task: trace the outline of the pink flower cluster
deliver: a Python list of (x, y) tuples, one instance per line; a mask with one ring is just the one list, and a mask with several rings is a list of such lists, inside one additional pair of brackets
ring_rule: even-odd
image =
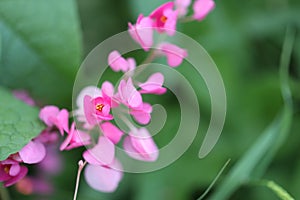
[[(191, 4), (191, 0), (175, 0), (175, 2), (168, 2), (160, 6), (153, 11), (149, 16), (145, 16), (141, 13), (134, 25), (130, 23), (128, 24), (129, 28), (129, 32), (131, 36), (145, 51), (149, 51), (149, 50), (153, 45), (153, 32), (156, 31), (159, 33), (165, 33), (170, 36), (173, 36), (176, 32), (176, 26), (179, 19), (197, 20), (199, 21), (203, 20), (206, 16), (215, 6), (214, 0), (196, 0), (193, 5), (193, 15), (190, 17), (185, 17), (188, 12), (188, 8)], [(170, 66), (174, 67), (178, 66), (181, 62), (187, 55), (186, 51), (174, 45), (174, 44), (165, 43), (154, 48), (159, 50), (161, 50), (157, 52), (167, 57), (168, 63)]]
[[(124, 75), (119, 84), (115, 85), (108, 81), (103, 82), (100, 88), (93, 86), (84, 87), (76, 99), (77, 109), (73, 112), (75, 121), (69, 124), (69, 112), (65, 109), (60, 109), (51, 105), (43, 107), (40, 111), (39, 117), (45, 124), (47, 128), (18, 152), (10, 156), (5, 160), (0, 162), (0, 181), (4, 182), (4, 186), (9, 186), (24, 178), (28, 171), (24, 164), (33, 164), (41, 162), (46, 157), (46, 144), (56, 142), (59, 135), (64, 136), (64, 140), (60, 145), (60, 150), (70, 150), (79, 147), (86, 146), (87, 150), (83, 152), (84, 163), (80, 162), (80, 168), (85, 166), (85, 179), (92, 188), (104, 192), (113, 192), (117, 187), (123, 176), (121, 163), (115, 155), (116, 145), (122, 146), (127, 155), (134, 159), (147, 162), (153, 162), (158, 159), (159, 151), (150, 133), (145, 127), (137, 128), (130, 121), (128, 115), (141, 125), (146, 125), (151, 121), (152, 105), (143, 101), (143, 95), (149, 94), (160, 95), (166, 93), (166, 88), (163, 87), (164, 77), (160, 72), (152, 73), (145, 82), (137, 82), (133, 78), (137, 66), (134, 58), (125, 58), (116, 49), (107, 55), (107, 61), (112, 70), (116, 72), (122, 71)], [(153, 48), (153, 37), (154, 31), (160, 34), (166, 33), (169, 37), (176, 34), (176, 27), (178, 20), (186, 18), (192, 0), (175, 0), (175, 2), (168, 2), (160, 6), (147, 16), (140, 14), (135, 24), (128, 23), (130, 36), (146, 51), (155, 48), (153, 60), (156, 56), (165, 56), (170, 67), (178, 67), (188, 55), (187, 51), (171, 43), (163, 42)], [(196, 0), (193, 5), (193, 15), (189, 18), (200, 21), (215, 7), (213, 0)], [(122, 120), (128, 127), (127, 131), (120, 129), (113, 120), (117, 117)], [(26, 94), (17, 92), (15, 95), (32, 105)], [(114, 115), (113, 109), (119, 110), (118, 117)], [(28, 179), (23, 179), (23, 184), (19, 184), (22, 189)], [(96, 138), (90, 135), (98, 131)]]
[[(72, 146), (77, 146), (79, 140), (82, 145), (87, 144), (92, 141), (85, 132), (90, 132), (92, 130), (100, 130), (100, 134), (95, 145), (87, 149), (83, 154), (83, 158), (88, 164), (85, 170), (85, 177), (88, 184), (95, 189), (104, 192), (111, 192), (115, 190), (123, 175), (121, 170), (122, 166), (120, 162), (116, 157), (115, 152), (116, 145), (122, 142), (125, 152), (131, 157), (138, 160), (149, 162), (155, 161), (158, 157), (159, 152), (157, 147), (150, 134), (146, 128), (137, 128), (126, 118), (126, 114), (130, 114), (137, 122), (143, 125), (148, 124), (151, 119), (152, 105), (143, 101), (142, 94), (162, 94), (166, 92), (166, 88), (162, 87), (164, 79), (162, 73), (154, 73), (143, 83), (137, 83), (133, 81), (131, 77), (124, 78), (119, 83), (116, 92), (112, 83), (105, 81), (100, 88), (93, 86), (89, 86), (83, 89), (78, 96), (77, 101), (77, 105), (78, 109), (74, 112), (78, 122), (82, 123), (86, 131), (77, 131), (72, 140), (67, 138), (63, 143), (63, 147), (67, 145)], [(118, 52), (114, 51), (107, 57), (112, 69), (124, 69), (121, 71), (126, 71), (130, 69), (130, 64), (127, 60), (120, 56)], [(127, 134), (112, 122), (115, 116), (111, 113), (111, 109), (118, 109), (123, 110), (126, 108), (124, 112), (120, 112), (124, 120), (130, 130)]]

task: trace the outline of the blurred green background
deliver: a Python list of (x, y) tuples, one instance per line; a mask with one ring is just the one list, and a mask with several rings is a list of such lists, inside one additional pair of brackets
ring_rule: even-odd
[[(225, 84), (228, 103), (226, 123), (220, 139), (213, 151), (204, 159), (198, 159), (198, 152), (210, 119), (210, 103), (208, 93), (204, 84), (200, 78), (195, 77), (192, 68), (181, 66), (177, 69), (189, 79), (198, 95), (201, 112), (200, 130), (194, 143), (182, 157), (171, 165), (161, 170), (145, 174), (126, 174), (115, 193), (106, 194), (95, 191), (86, 184), (83, 177), (80, 187), (78, 199), (109, 199), (160, 200), (167, 199), (182, 200), (197, 199), (207, 188), (229, 157), (231, 161), (208, 196), (214, 193), (235, 164), (254, 143), (283, 107), (283, 101), (280, 90), (279, 70), (280, 56), (286, 32), (288, 26), (297, 32), (289, 67), (290, 83), (293, 100), (293, 122), (286, 138), (263, 175), (263, 179), (273, 180), (284, 188), (296, 199), (300, 199), (300, 135), (300, 21), (300, 2), (296, 0), (259, 0), (245, 1), (229, 0), (217, 1), (215, 10), (202, 22), (192, 22), (178, 25), (178, 30), (185, 33), (200, 43), (212, 57), (221, 73)], [(139, 13), (146, 15), (165, 1), (159, 0), (129, 0), (125, 1), (109, 0), (76, 0), (34, 1), (0, 0), (0, 53), (0, 84), (12, 88), (26, 88), (42, 104), (57, 104), (62, 107), (71, 108), (72, 86), (76, 72), (85, 56), (98, 44), (109, 37), (127, 29), (127, 22), (135, 22)], [(69, 152), (63, 152), (62, 155), (65, 159), (63, 172), (51, 178), (56, 187), (54, 194), (42, 199), (71, 199), (77, 170), (77, 162), (81, 157), (82, 148)], [(173, 94), (169, 93), (158, 101), (166, 105), (171, 116), (179, 116), (169, 119), (161, 134), (167, 135), (156, 138), (158, 145), (166, 144), (173, 136), (172, 131), (181, 118), (177, 102), (169, 104)], [(254, 186), (250, 184), (243, 184), (231, 195), (230, 199), (277, 199), (273, 192), (264, 187)], [(38, 199), (39, 197), (19, 195), (12, 186), (9, 191), (13, 199)], [(112, 74), (108, 72), (107, 77), (114, 78)], [(150, 98), (151, 101), (156, 102), (155, 98)]]

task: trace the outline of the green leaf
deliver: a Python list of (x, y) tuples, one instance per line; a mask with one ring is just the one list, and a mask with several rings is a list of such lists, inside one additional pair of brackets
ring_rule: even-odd
[(0, 160), (6, 159), (10, 154), (18, 152), (21, 148), (25, 146), (30, 140), (38, 135), (44, 128), (41, 122), (38, 118), (38, 114), (39, 112), (37, 108), (28, 105), (12, 96), (10, 92), (0, 87), (0, 95), (1, 99), (0, 104)]
[(280, 66), (280, 73), (282, 94), (284, 101), (284, 106), (283, 110), (280, 114), (258, 139), (255, 143), (235, 166), (228, 175), (227, 177), (216, 191), (211, 197), (211, 199), (226, 199), (240, 186), (250, 180), (254, 178), (260, 177), (264, 172), (279, 148), (287, 137), (289, 132), (292, 121), (293, 109), (290, 89), (288, 83), (288, 68), (289, 64), (295, 36), (295, 33), (288, 29), (283, 47)]
[(71, 100), (71, 95), (72, 87), (75, 75), (80, 63), (81, 55), (81, 37), (78, 20), (76, 4), (73, 0), (54, 0), (50, 1), (44, 0), (39, 1), (33, 0), (0, 0), (0, 32), (2, 44), (2, 53), (0, 63), (0, 84), (13, 88), (24, 88), (31, 92), (32, 95), (45, 103), (64, 103)]

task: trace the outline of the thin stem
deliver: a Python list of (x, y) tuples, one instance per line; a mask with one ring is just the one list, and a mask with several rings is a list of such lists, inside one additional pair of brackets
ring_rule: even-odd
[(76, 200), (77, 198), (78, 189), (79, 185), (80, 177), (82, 170), (87, 163), (85, 160), (84, 163), (81, 159), (78, 163), (78, 171), (77, 175), (76, 182), (75, 190), (73, 200)]
[(214, 185), (219, 178), (220, 176), (223, 172), (229, 163), (230, 161), (230, 159), (227, 160), (227, 161), (218, 173), (217, 175), (209, 186), (205, 191), (197, 200), (202, 200), (208, 193)]
[(149, 54), (145, 60), (141, 63), (141, 65), (146, 64), (151, 62), (155, 59), (156, 55), (155, 50), (151, 50)]
[(195, 20), (192, 16), (189, 16), (179, 19), (179, 22), (183, 23), (192, 22), (190, 21), (195, 21)]

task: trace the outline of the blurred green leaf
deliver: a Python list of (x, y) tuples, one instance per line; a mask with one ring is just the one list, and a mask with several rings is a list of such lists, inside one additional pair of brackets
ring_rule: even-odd
[(10, 92), (0, 87), (0, 95), (1, 99), (0, 104), (0, 128), (1, 132), (0, 137), (0, 160), (6, 159), (10, 154), (18, 152), (21, 148), (27, 144), (31, 139), (35, 137), (41, 132), (44, 127), (38, 118), (38, 109), (30, 106), (12, 96)]
[(286, 138), (289, 132), (290, 126), (291, 126), (293, 110), (290, 89), (288, 83), (288, 68), (289, 64), (295, 36), (295, 33), (289, 29), (288, 29), (283, 47), (280, 66), (280, 73), (282, 93), (283, 98), (285, 104), (282, 112), (265, 131), (257, 140), (255, 143), (235, 166), (231, 171), (223, 182), (220, 186), (212, 196), (211, 199), (226, 199), (242, 184), (248, 181), (253, 178), (261, 176), (279, 148)]
[(0, 32), (2, 39), (2, 58), (0, 62), (0, 84), (5, 85), (11, 88), (24, 88), (31, 92), (33, 96), (46, 103), (57, 103), (61, 105), (66, 102), (71, 100), (72, 84), (78, 67), (79, 67), (81, 56), (81, 37), (76, 9), (76, 5), (73, 0), (63, 0), (44, 1), (29, 0), (25, 1), (19, 0), (0, 0)]

